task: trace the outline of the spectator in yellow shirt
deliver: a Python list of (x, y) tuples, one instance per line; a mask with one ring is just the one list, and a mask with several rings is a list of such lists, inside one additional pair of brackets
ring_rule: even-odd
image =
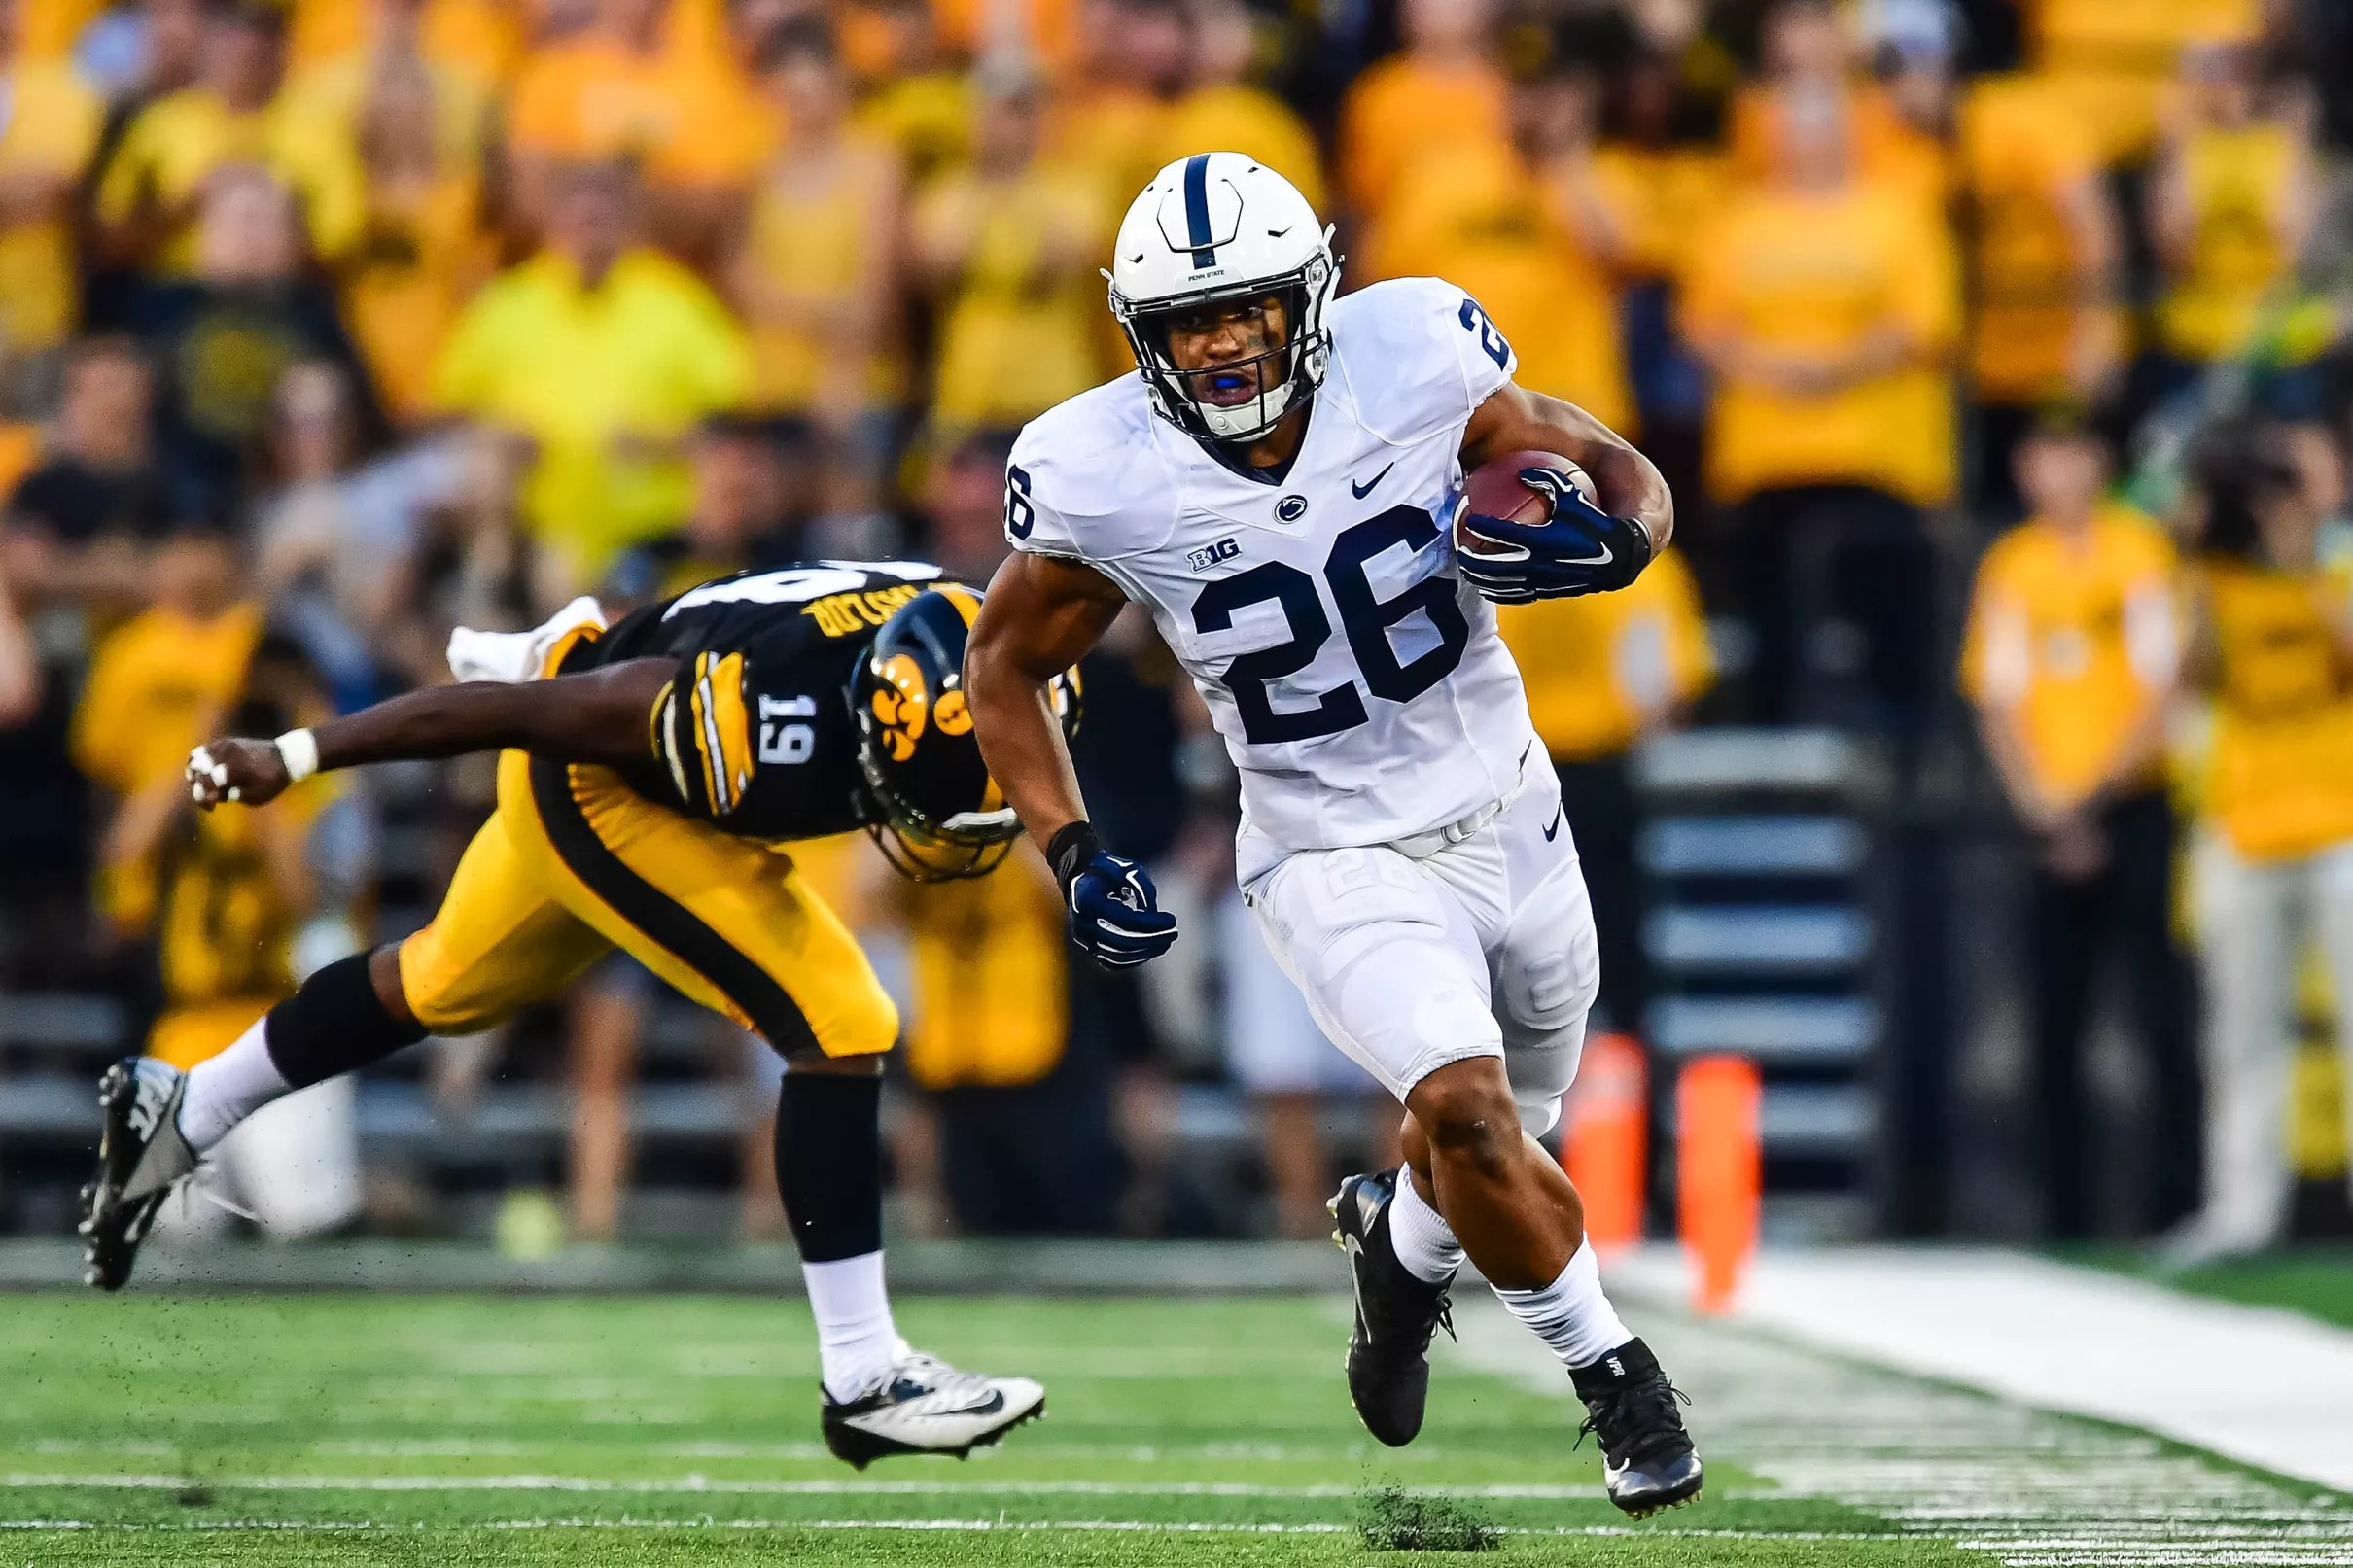
[(488, 100), (468, 79), (433, 63), (417, 52), (417, 34), (387, 27), (376, 54), (326, 67), (293, 89), (325, 135), (350, 135), (357, 144), (366, 182), (364, 227), (342, 270), (341, 293), (347, 320), (388, 410), (402, 425), (417, 422), (429, 409), (434, 367), (460, 309), (492, 270), (495, 256), (484, 214), (483, 158)]
[(1907, 192), (1855, 180), (1843, 118), (1834, 100), (1800, 96), (1789, 101), (1783, 163), (1774, 181), (1739, 199), (1696, 238), (1682, 304), (1687, 337), (1716, 372), (1707, 461), (1714, 498), (1737, 506), (1757, 645), (1753, 697), (1761, 721), (1855, 721), (1915, 738), (1926, 721), (1936, 680), (1928, 607), (1934, 567), (1920, 512), (1949, 498), (1954, 463), (1949, 383), (1943, 369), (1956, 330), (1957, 295), (1947, 237)]
[(2163, 745), (2180, 661), (2174, 552), (2164, 535), (2146, 517), (2102, 500), (2108, 462), (2101, 440), (2071, 414), (2052, 414), (2019, 444), (2018, 483), (2033, 513), (1992, 546), (1979, 568), (1960, 674), (2008, 803), (2030, 841), (2029, 893), (2021, 931), (2027, 977), (2036, 1163), (2046, 1235), (2079, 1240), (2094, 1234), (2097, 1120), (2086, 1089), (2085, 1059), (2094, 994), (2104, 964), (2119, 964), (2153, 1106), (2140, 1222), (2160, 1229), (2180, 1221), (2195, 1204), (2197, 1085), (2184, 971), (2173, 940), (2175, 822), (2163, 770)]
[(2211, 697), (2213, 723), (2194, 873), (2204, 983), (2207, 1114), (2205, 1207), (2173, 1240), (2172, 1261), (2189, 1265), (2261, 1250), (2277, 1242), (2286, 1221), (2290, 1177), (2284, 1140), (2299, 968), (2307, 944), (2317, 946), (2340, 1013), (2338, 1048), (2353, 1059), (2342, 998), (2353, 996), (2353, 565), (2323, 563), (2318, 548), (2322, 509), (2282, 431), (2262, 431), (2222, 441), (2203, 460), (2195, 505), (2204, 553), (2195, 588), (2193, 675)]
[(2160, 349), (2151, 393), (2161, 400), (2195, 386), (2204, 369), (2220, 361), (2249, 356), (2265, 375), (2259, 391), (2270, 410), (2288, 417), (2316, 417), (2324, 406), (2325, 387), (2313, 364), (2336, 336), (2334, 307), (2302, 291), (2298, 275), (2319, 217), (2318, 176), (2306, 127), (2311, 105), (2286, 84), (2259, 85), (2251, 50), (2201, 46), (2184, 55), (2190, 87), (2179, 130), (2169, 137), (2152, 177), (2149, 199), (2152, 235), (2164, 274), (2164, 292), (2156, 311)]
[[(1048, 83), (1042, 146), (1045, 157), (1062, 166), (1088, 171), (1099, 182), (1095, 199), (1108, 212), (1119, 214), (1164, 163), (1173, 112), (1193, 72), (1192, 43), (1183, 0), (1085, 0), (1079, 15), (1084, 64), (1063, 84)], [(1002, 53), (982, 62), (988, 75), (1011, 68), (1020, 56)]]
[(648, 239), (697, 266), (714, 266), (755, 173), (772, 151), (778, 129), (727, 54), (696, 37), (685, 0), (596, 0), (591, 25), (530, 53), (509, 101), (506, 133), (513, 163), (515, 201), (526, 236), (552, 221), (553, 186), (562, 165), (626, 156), (638, 161), (645, 186), (644, 231)]
[[(1323, 212), (1326, 194), (1320, 157), (1312, 133), (1288, 105), (1252, 80), (1258, 61), (1258, 37), (1249, 8), (1240, 0), (1191, 0), (1186, 11), (1191, 83), (1162, 117), (1160, 147), (1141, 186), (1158, 167), (1206, 149), (1240, 151), (1289, 179), (1317, 211)], [(1135, 191), (1127, 191), (1119, 199), (1132, 200)]]
[(673, 528), (688, 507), (689, 480), (681, 443), (704, 415), (739, 405), (749, 387), (750, 367), (742, 331), (710, 290), (675, 261), (633, 240), (636, 181), (629, 164), (616, 160), (577, 166), (560, 176), (545, 250), (491, 281), (461, 315), (436, 373), (436, 403), (522, 441), (530, 451), (519, 502), (522, 521), (542, 549), (540, 594), (556, 604), (595, 580), (619, 549)]
[(1532, 720), (1561, 780), (1564, 814), (1584, 868), (1600, 941), (1601, 1005), (1611, 1029), (1639, 1035), (1644, 1029), (1650, 984), (1642, 937), (1645, 902), (1635, 853), (1644, 816), (1632, 778), (1633, 752), (1645, 737), (1672, 724), (1714, 680), (1715, 667), (1698, 593), (1680, 551), (1668, 551), (1625, 592), (1504, 607), (1497, 611), (1498, 628), (1521, 670)]
[(1363, 71), (1350, 87), (1341, 107), (1335, 165), (1345, 204), (1359, 221), (1379, 221), (1404, 169), (1416, 159), (1508, 140), (1505, 112), (1507, 85), (1494, 56), (1493, 0), (1404, 0), (1399, 12), (1406, 49)]
[(150, 564), (151, 607), (114, 631), (96, 650), (75, 715), (71, 743), (75, 763), (115, 805), (114, 819), (101, 845), (100, 907), (115, 937), (132, 939), (150, 931), (157, 905), (156, 856), (136, 851), (140, 815), (186, 794), (180, 777), (189, 750), (212, 734), (240, 683), (263, 626), (261, 608), (239, 598), (241, 562), (233, 539), (208, 524), (191, 522), (156, 549)]
[[(1915, 122), (1893, 93), (1879, 85), (1855, 79), (1856, 50), (1840, 10), (1829, 0), (1780, 0), (1766, 16), (1762, 37), (1764, 77), (1736, 95), (1726, 131), (1735, 171), (1749, 181), (1772, 180), (1790, 157), (1789, 138), (1799, 132), (1792, 116), (1820, 114), (1825, 104), (1839, 118), (1856, 176), (1908, 192), (1935, 216), (1943, 216), (1946, 160), (1937, 126)], [(1943, 73), (1914, 73), (1934, 84)]]
[(197, 221), (215, 174), (234, 164), (260, 165), (295, 194), (310, 251), (330, 263), (341, 258), (360, 231), (363, 187), (356, 153), (347, 137), (323, 136), (282, 99), (284, 11), (270, 0), (208, 0), (197, 83), (148, 104), (133, 115), (101, 174), (94, 198), (99, 241), (110, 261), (137, 270), (184, 278), (197, 268)]
[(897, 243), (906, 209), (899, 154), (887, 139), (851, 122), (851, 88), (831, 28), (811, 17), (790, 23), (774, 39), (760, 81), (792, 130), (784, 152), (761, 175), (755, 189), (749, 229), (731, 266), (731, 283), (750, 324), (754, 370), (753, 405), (763, 411), (811, 418), (830, 436), (860, 472), (875, 473), (888, 456), (888, 419), (904, 391), (896, 310), (900, 266)]
[(1702, 478), (1708, 391), (1705, 371), (1676, 327), (1679, 294), (1693, 239), (1722, 212), (1731, 189), (1729, 162), (1713, 133), (1707, 103), (1690, 81), (1687, 60), (1648, 48), (1633, 54), (1610, 74), (1608, 134), (1593, 155), (1593, 180), (1621, 241), (1614, 261), (1621, 283), (1621, 313), (1629, 387), (1636, 412), (1641, 447), (1666, 477), (1678, 502), (1677, 534), (1692, 561), (1705, 573), (1722, 565)]
[(2104, 180), (2096, 139), (2071, 101), (2041, 78), (2016, 75), (1981, 79), (1970, 87), (1959, 115), (1957, 150), (1974, 300), (1967, 354), (1976, 456), (1967, 494), (1982, 515), (2016, 516), (2020, 510), (2012, 456), (2042, 404), (2062, 399), (2092, 402), (2110, 390), (2124, 348), (2119, 294), (2123, 238), (2118, 215)]
[(1417, 158), (1398, 176), (1366, 247), (1374, 277), (1435, 275), (1459, 286), (1478, 300), (1519, 353), (1519, 384), (1577, 403), (1612, 428), (1631, 431), (1633, 412), (1623, 362), (1614, 263), (1625, 252), (1624, 228), (1596, 177), (1594, 159), (1598, 83), (1581, 72), (1547, 62), (1515, 81), (1508, 95), (1509, 141), (1465, 145)]
[[(76, 261), (68, 226), (73, 192), (96, 147), (104, 111), (98, 98), (66, 62), (32, 59), (18, 45), (26, 0), (0, 0), (0, 100), (8, 109), (0, 118), (0, 354), (22, 367), (53, 353), (74, 326), (78, 311)], [(12, 399), (0, 398), (0, 410), (16, 413)]]
[(2161, 126), (2177, 88), (2179, 64), (2186, 50), (2198, 44), (2254, 45), (2262, 35), (2266, 8), (2263, 0), (2029, 0), (2021, 6), (2032, 70), (2067, 96), (2080, 120), (2097, 135), (2103, 164), (2130, 166), (2143, 162), (2160, 143)]
[(507, 81), (524, 46), (524, 7), (511, 0), (298, 0), (289, 37), (289, 64), (297, 79), (378, 52), (388, 35), (404, 32), (415, 36), (417, 52), (437, 67), (464, 77), (484, 92)]
[(1123, 1181), (1118, 1150), (1109, 1137), (1108, 1079), (1104, 1065), (1070, 1057), (1071, 1028), (1064, 915), (1043, 861), (1022, 846), (993, 876), (960, 883), (899, 884), (889, 891), (910, 942), (913, 993), (904, 1048), (907, 1068), (937, 1127), (938, 1187), (959, 1231), (973, 1235), (1103, 1233), (1117, 1229)]
[(1041, 158), (1042, 87), (1036, 79), (1001, 64), (984, 70), (973, 159), (966, 168), (939, 178), (918, 200), (911, 218), (911, 253), (917, 279), (936, 299), (941, 313), (931, 417), (946, 432), (1015, 427), (1100, 379), (1101, 260), (1109, 230), (1097, 176)]
[(868, 0), (844, 11), (843, 50), (860, 82), (859, 126), (887, 138), (898, 150), (907, 186), (918, 191), (937, 174), (962, 162), (968, 156), (974, 97), (971, 82), (941, 50), (925, 0)]
[[(184, 1070), (218, 1054), (296, 989), (299, 976), (359, 947), (347, 911), (366, 870), (365, 827), (338, 780), (309, 780), (264, 807), (230, 815), (195, 811), (180, 779), (169, 776), (126, 803), (108, 841), (110, 855), (158, 867), (156, 954), (164, 1008), (148, 1034), (147, 1053)], [(316, 1087), (242, 1126), (216, 1153), (236, 1199), (251, 1209), (268, 1234), (284, 1239), (331, 1230), (357, 1217), (362, 1202), (355, 1122), (356, 1088), (348, 1083)], [(264, 635), (238, 672), (223, 722), (230, 732), (279, 733), (331, 715), (314, 672), (296, 644)], [(225, 1221), (226, 1211), (184, 1194), (159, 1216), (158, 1224), (198, 1229)]]

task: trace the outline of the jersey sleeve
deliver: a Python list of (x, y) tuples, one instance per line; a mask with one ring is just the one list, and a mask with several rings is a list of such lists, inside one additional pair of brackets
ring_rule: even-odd
[(1390, 441), (1409, 442), (1448, 428), (1461, 428), (1484, 401), (1511, 381), (1519, 364), (1510, 343), (1469, 293), (1437, 277), (1414, 277), (1386, 280), (1345, 297), (1334, 305), (1336, 331), (1345, 334), (1344, 362), (1353, 366), (1350, 387), (1367, 427)]
[(1038, 453), (1023, 449), (1029, 434), (1024, 432), (1024, 441), (1018, 441), (1007, 461), (1004, 501), (1004, 531), (1009, 543), (1016, 551), (1079, 559), (1084, 558), (1068, 518), (1054, 505), (1051, 496), (1040, 494), (1038, 479), (1041, 465)]
[(1015, 550), (1098, 564), (1155, 541), (1167, 519), (1168, 489), (1151, 450), (1150, 413), (1139, 390), (1117, 381), (1067, 401), (1025, 425), (1007, 459), (1004, 519), (1006, 538)]
[(720, 654), (703, 651), (683, 656), (672, 679), (657, 696), (649, 718), (650, 746), (678, 806), (692, 816), (722, 824), (743, 799), (752, 782), (755, 759), (745, 683), (746, 662), (742, 652)]

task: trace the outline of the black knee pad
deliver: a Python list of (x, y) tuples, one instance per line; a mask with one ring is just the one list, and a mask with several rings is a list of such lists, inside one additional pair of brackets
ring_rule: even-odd
[(364, 1067), (426, 1037), (422, 1025), (393, 1018), (376, 993), (369, 971), (369, 953), (341, 958), (311, 973), (295, 994), (274, 1006), (267, 1016), (265, 1043), (273, 1064), (290, 1085), (302, 1088)]

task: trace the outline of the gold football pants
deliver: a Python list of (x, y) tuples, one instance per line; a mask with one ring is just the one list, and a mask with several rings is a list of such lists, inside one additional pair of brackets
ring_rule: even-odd
[(399, 957), (404, 994), (417, 1021), (436, 1032), (457, 1034), (488, 1028), (528, 1005), (549, 999), (603, 954), (617, 946), (691, 999), (759, 1033), (781, 1053), (815, 1049), (831, 1058), (888, 1051), (897, 1035), (897, 1013), (853, 935), (783, 855), (644, 800), (608, 768), (562, 763), (509, 750), (500, 758), (498, 809), (467, 849), (433, 923), (402, 944)]

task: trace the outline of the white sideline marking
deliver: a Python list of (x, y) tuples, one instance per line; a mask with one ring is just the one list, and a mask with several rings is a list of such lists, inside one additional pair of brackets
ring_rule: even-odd
[[(1875, 1514), (1902, 1537), (1947, 1541), (2014, 1568), (2303, 1568), (2353, 1563), (2353, 1510), (2296, 1495), (2265, 1480), (2167, 1448), (2140, 1434), (2088, 1427), (1984, 1394), (1924, 1383), (1768, 1339), (1738, 1327), (1644, 1311), (1637, 1321), (1679, 1384), (1694, 1395), (1690, 1423), (1703, 1453), (1717, 1453), (1779, 1485), (1782, 1500), (1825, 1499)], [(1570, 1392), (1557, 1362), (1496, 1305), (1475, 1299), (1457, 1306), (1459, 1354), (1473, 1365), (1561, 1398)]]
[[(2125, 1423), (2284, 1475), (2353, 1489), (2353, 1333), (2291, 1312), (2190, 1297), (2156, 1284), (1996, 1249), (1861, 1248), (1761, 1253), (1736, 1311), (1737, 1319), (1832, 1351), (1975, 1387), (2033, 1405)], [(1679, 1258), (1647, 1248), (1616, 1262), (1607, 1272), (1649, 1295), (1677, 1288)]]

